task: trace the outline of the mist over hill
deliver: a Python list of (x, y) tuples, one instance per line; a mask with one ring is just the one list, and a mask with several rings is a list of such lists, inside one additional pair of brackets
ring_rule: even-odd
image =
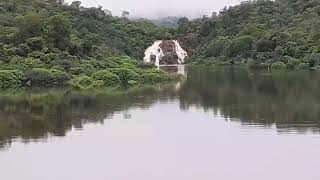
[[(155, 0), (119, 0), (115, 1), (109, 0), (81, 0), (83, 6), (88, 7), (96, 7), (100, 5), (112, 11), (113, 15), (120, 16), (123, 10), (131, 12), (131, 18), (144, 18), (153, 19), (164, 18), (170, 16), (183, 16), (193, 19), (201, 17), (204, 15), (209, 15), (213, 12), (218, 12), (226, 6), (230, 6), (234, 5), (239, 4), (241, 0), (199, 0), (195, 1), (175, 0), (176, 1), (166, 0), (159, 1)], [(65, 2), (70, 3), (75, 0), (65, 0)]]
[(179, 19), (183, 18), (182, 17), (174, 16), (171, 16), (167, 17), (160, 18), (162, 17), (160, 17), (156, 19), (148, 19), (156, 25), (160, 27), (171, 28), (178, 28), (179, 25), (178, 24)]

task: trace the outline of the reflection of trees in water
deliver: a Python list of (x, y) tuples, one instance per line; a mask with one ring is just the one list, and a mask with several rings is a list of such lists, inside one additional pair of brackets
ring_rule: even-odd
[(272, 126), (274, 123), (279, 131), (286, 131), (293, 130), (297, 132), (304, 132), (310, 130), (315, 131), (319, 131), (320, 125), (320, 83), (320, 74), (316, 72), (273, 72), (272, 74), (267, 72), (249, 72), (246, 70), (236, 69), (238, 70), (228, 69), (208, 69), (190, 68), (188, 71), (189, 76), (187, 81), (182, 87), (179, 93), (180, 97), (181, 108), (186, 109), (191, 105), (202, 107), (206, 110), (213, 109), (219, 109), (225, 117), (240, 121), (244, 124)]
[(147, 108), (155, 102), (159, 100), (164, 101), (174, 97), (174, 94), (169, 93), (166, 89), (172, 86), (162, 88), (156, 87), (147, 87), (139, 89), (135, 89), (125, 92), (112, 93), (93, 92), (60, 91), (56, 92), (37, 94), (28, 94), (4, 96), (0, 96), (0, 149), (11, 144), (14, 138), (20, 138), (25, 142), (38, 139), (44, 139), (48, 136), (52, 135), (59, 136), (63, 136), (74, 127), (80, 130), (85, 123), (103, 123), (105, 118), (112, 116), (116, 112), (123, 111), (133, 107)]
[(9, 145), (14, 138), (20, 138), (26, 142), (38, 139), (44, 139), (51, 135), (63, 136), (73, 128), (81, 128), (86, 123), (103, 123), (105, 119), (120, 111), (124, 113), (125, 118), (130, 118), (130, 114), (125, 113), (133, 107), (147, 108), (157, 101), (171, 101), (178, 96), (180, 101), (180, 108), (187, 111), (190, 106), (196, 106), (207, 111), (211, 110), (235, 121), (239, 121), (243, 124), (271, 126), (275, 124), (279, 131), (293, 131), (302, 133), (310, 129), (319, 133), (320, 125), (320, 83), (320, 73), (314, 72), (275, 72), (271, 74), (258, 72), (249, 72), (245, 70), (188, 68), (188, 80), (180, 85), (178, 92), (176, 86), (158, 87), (147, 87), (114, 94), (100, 92), (59, 91), (36, 94), (23, 94), (7, 96), (0, 94), (0, 148)]

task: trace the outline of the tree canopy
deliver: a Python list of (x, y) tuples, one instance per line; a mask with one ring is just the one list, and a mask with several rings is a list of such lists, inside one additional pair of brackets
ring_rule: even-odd
[(243, 1), (241, 4), (222, 9), (219, 13), (213, 13), (212, 17), (206, 17), (192, 21), (188, 21), (181, 19), (177, 33), (177, 37), (182, 41), (184, 46), (193, 56), (193, 61), (196, 62), (205, 59), (210, 62), (219, 61), (229, 61), (232, 63), (237, 63), (243, 61), (254, 61), (256, 65), (270, 65), (277, 61), (287, 63), (292, 59), (299, 59), (301, 63), (307, 63), (311, 66), (316, 66), (320, 59), (307, 57), (311, 56), (316, 57), (320, 51), (319, 35), (320, 21), (320, 1), (316, 0), (255, 0), (253, 1)]
[[(101, 6), (89, 8), (82, 7), (80, 1), (75, 1), (69, 5), (60, 0), (31, 0), (27, 1), (21, 0), (2, 0), (0, 3), (0, 70), (19, 70), (27, 76), (26, 82), (33, 80), (32, 85), (37, 84), (42, 86), (57, 85), (81, 75), (92, 75), (94, 71), (104, 70), (111, 68), (120, 68), (122, 63), (130, 63), (139, 70), (136, 59), (141, 59), (144, 55), (144, 50), (156, 40), (171, 38), (172, 34), (166, 29), (158, 27), (146, 20), (133, 21), (125, 17), (130, 13), (126, 12), (124, 17), (118, 17), (112, 16), (110, 11), (105, 9)], [(0, 74), (7, 74), (7, 71), (0, 71)], [(61, 73), (65, 73), (64, 79), (61, 79)]]

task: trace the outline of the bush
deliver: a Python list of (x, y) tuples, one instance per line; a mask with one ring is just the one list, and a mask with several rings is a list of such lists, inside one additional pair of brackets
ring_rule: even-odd
[(101, 88), (105, 86), (105, 82), (101, 80), (94, 80), (93, 78), (83, 75), (85, 76), (80, 76), (76, 78), (73, 82), (73, 85), (80, 88), (81, 89), (99, 88)]
[(26, 79), (25, 78), (25, 76), (21, 71), (15, 70), (0, 70), (0, 88), (3, 89), (13, 88), (17, 88), (21, 86), (22, 80)]
[(35, 37), (27, 39), (27, 43), (29, 47), (31, 47), (32, 50), (41, 50), (44, 46), (46, 42), (45, 42), (44, 38), (40, 37)]
[(60, 66), (56, 65), (50, 68), (52, 69), (56, 69), (57, 70), (64, 71), (64, 68)]
[(320, 65), (320, 53), (312, 53), (314, 54), (309, 54), (303, 58), (303, 61), (310, 64), (311, 67), (314, 67)]
[(138, 61), (140, 62), (138, 63), (137, 67), (143, 69), (147, 69), (156, 68), (156, 65), (155, 65), (151, 63), (147, 63)]
[(116, 86), (120, 84), (120, 79), (118, 75), (117, 77), (117, 75), (105, 70), (102, 71), (99, 71), (93, 74), (92, 77), (94, 80), (98, 81), (100, 81), (98, 80), (103, 81), (105, 86)]
[(157, 83), (163, 81), (169, 80), (171, 78), (166, 74), (150, 73), (146, 73), (141, 76), (141, 80), (144, 82), (153, 83)]
[(301, 62), (299, 59), (292, 58), (288, 60), (290, 61), (287, 62), (287, 68), (290, 69), (296, 69), (300, 68), (298, 67)]
[(39, 68), (35, 68), (28, 72), (27, 75), (27, 79), (31, 81), (32, 86), (53, 86), (64, 85), (69, 79), (70, 81), (70, 76), (66, 73), (60, 70), (54, 69)]
[(94, 81), (92, 78), (84, 75), (84, 76), (77, 77), (74, 81), (74, 85), (75, 85), (83, 89), (86, 89), (91, 87)]
[(104, 61), (106, 66), (110, 68), (120, 68), (118, 67), (128, 68), (128, 67), (125, 66), (129, 66), (129, 68), (129, 70), (132, 66), (136, 66), (135, 67), (139, 64), (139, 61), (133, 59), (128, 56), (115, 56), (111, 57), (105, 58), (102, 60)]
[(55, 85), (56, 84), (61, 84), (61, 85), (65, 83), (72, 78), (71, 77), (71, 76), (65, 72), (60, 70), (55, 69), (52, 69), (48, 71), (52, 74), (52, 79)]
[(155, 69), (151, 69), (146, 72), (148, 73), (152, 73), (165, 75), (169, 74), (165, 71), (160, 69), (153, 68)]
[(41, 61), (47, 64), (49, 64), (54, 61), (58, 60), (60, 58), (60, 54), (56, 53), (45, 53), (47, 54), (43, 54), (40, 56), (39, 57)]
[(124, 68), (125, 68), (133, 70), (137, 68), (136, 65), (128, 63), (124, 63), (119, 67)]
[(57, 60), (52, 60), (50, 63), (51, 66), (59, 66), (65, 70), (70, 70), (73, 66), (74, 68), (74, 64), (73, 64), (75, 61), (68, 59), (55, 59)]
[(10, 64), (13, 65), (19, 69), (22, 70), (26, 71), (27, 70), (34, 68), (44, 67), (44, 64), (39, 60), (41, 59), (37, 59), (29, 57), (29, 58), (16, 57), (11, 60)]
[(128, 84), (128, 82), (132, 80), (134, 81), (138, 81), (139, 79), (139, 75), (137, 73), (130, 69), (124, 68), (114, 68), (116, 69), (111, 69), (111, 72), (115, 74), (119, 77), (122, 84)]
[(139, 68), (135, 68), (137, 69), (132, 70), (140, 76), (144, 73), (146, 72), (146, 71)]
[(297, 69), (306, 69), (304, 70), (310, 69), (310, 67), (309, 63), (300, 63), (297, 67)]
[(119, 67), (119, 65), (117, 61), (114, 61), (112, 57), (108, 57), (110, 58), (104, 58), (102, 61), (105, 67), (111, 68), (115, 68)]
[(281, 62), (276, 62), (272, 64), (271, 68), (274, 69), (286, 69), (287, 67), (285, 63)]
[(80, 68), (78, 67), (74, 67), (76, 68), (70, 68), (69, 73), (73, 75), (80, 75), (81, 73), (80, 72)]
[(79, 67), (80, 73), (88, 76), (91, 76), (96, 70), (93, 65), (86, 63), (85, 64), (81, 64)]
[(98, 81), (93, 81), (92, 87), (95, 88), (100, 88), (104, 87), (105, 84), (104, 81), (100, 80), (96, 80)]
[(10, 72), (14, 74), (19, 80), (24, 81), (26, 78), (25, 74), (21, 71), (19, 70), (7, 70)]

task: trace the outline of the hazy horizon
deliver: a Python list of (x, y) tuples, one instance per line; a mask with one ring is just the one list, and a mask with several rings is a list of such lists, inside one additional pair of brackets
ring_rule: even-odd
[[(108, 0), (79, 0), (82, 2), (82, 6), (89, 7), (97, 7), (98, 5), (102, 5), (104, 9), (108, 9), (115, 15), (120, 15), (123, 10), (129, 11), (131, 13), (131, 17), (156, 18), (162, 17), (173, 16), (185, 16), (191, 18), (201, 17), (202, 15), (209, 14), (213, 12), (218, 12), (226, 6), (230, 6), (233, 5), (238, 4), (243, 0), (199, 0), (195, 1), (175, 0), (176, 1), (168, 0), (162, 0), (161, 4), (156, 0)], [(69, 3), (75, 0), (66, 0)]]

